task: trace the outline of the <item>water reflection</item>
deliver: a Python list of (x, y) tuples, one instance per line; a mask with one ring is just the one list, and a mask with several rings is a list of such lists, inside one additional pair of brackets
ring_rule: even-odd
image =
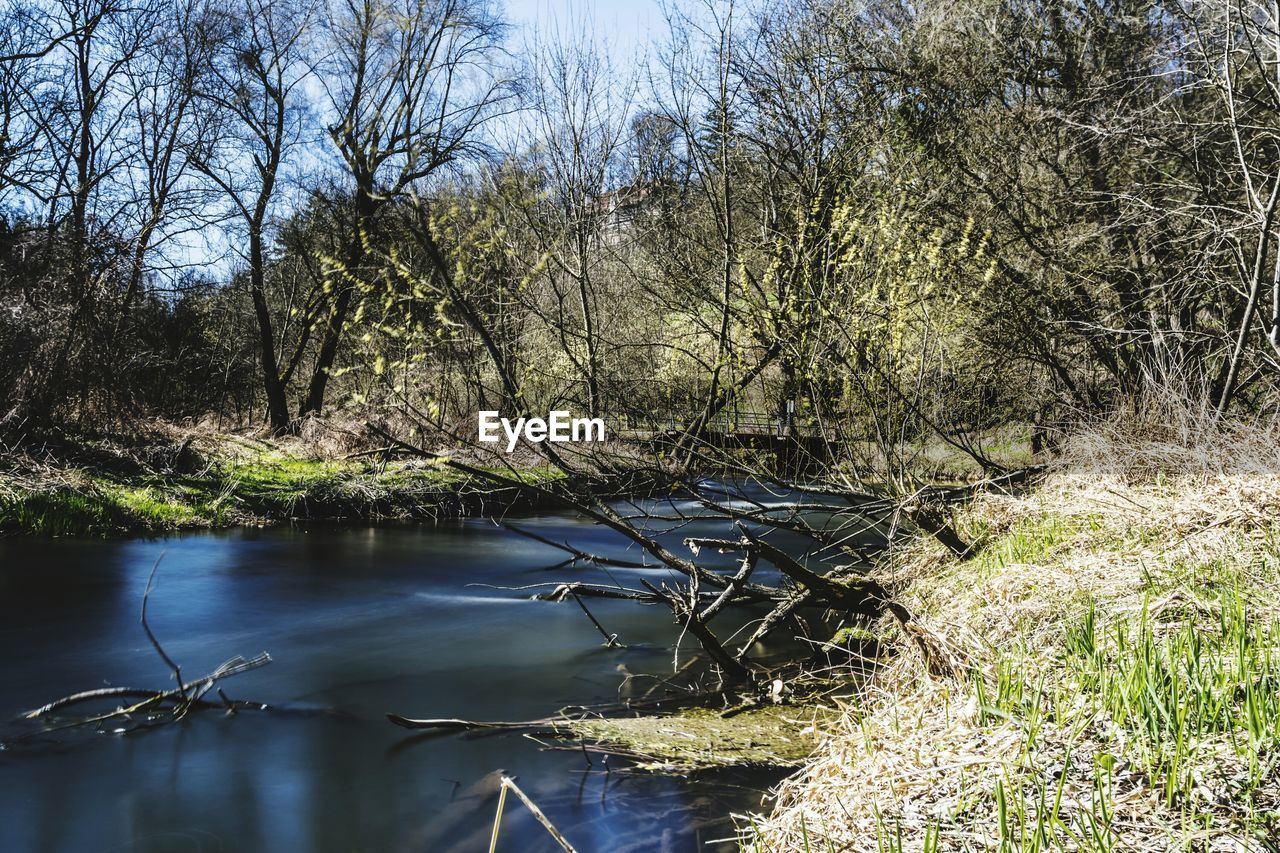
[[(620, 663), (633, 672), (668, 671), (673, 635), (668, 612), (624, 602), (595, 601), (592, 612), (630, 647), (606, 651), (578, 608), (525, 600), (527, 595), (492, 588), (601, 577), (589, 566), (547, 571), (563, 554), (482, 521), (423, 528), (360, 530), (247, 530), (117, 542), (0, 542), (0, 717), (7, 718), (63, 694), (102, 685), (161, 686), (169, 676), (138, 627), (138, 606), (151, 566), (164, 555), (150, 610), (152, 627), (190, 677), (211, 670), (228, 657), (270, 651), (276, 663), (225, 683), (228, 693), (283, 707), (273, 714), (201, 714), (184, 724), (123, 737), (106, 734), (44, 742), (0, 752), (0, 851), (317, 851), (486, 849), (493, 810), (491, 771), (507, 770), (581, 850), (693, 850), (731, 834), (726, 812), (755, 807), (770, 778), (739, 776), (690, 780), (622, 773), (587, 764), (582, 752), (547, 750), (521, 735), (433, 738), (405, 744), (406, 734), (384, 721), (383, 713), (509, 719), (543, 716), (561, 706), (618, 697)], [(524, 521), (552, 538), (571, 538), (587, 550), (639, 556), (613, 533), (560, 514)], [(556, 849), (523, 810), (509, 803), (501, 850)], [(670, 537), (726, 534), (723, 522), (700, 521), (671, 532)]]

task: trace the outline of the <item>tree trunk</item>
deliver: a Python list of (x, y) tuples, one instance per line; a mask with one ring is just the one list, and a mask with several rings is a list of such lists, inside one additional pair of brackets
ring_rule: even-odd
[(287, 401), (279, 373), (272, 322), (265, 292), (265, 261), (260, 228), (251, 228), (250, 239), (250, 288), (259, 334), (260, 363), (262, 368), (264, 389), (267, 400), (268, 419), (273, 435), (282, 435), (290, 430), (290, 421)]
[(344, 285), (328, 319), (307, 394), (300, 409), (299, 416), (303, 417), (309, 414), (321, 414), (332, 366), (335, 362), (342, 331), (350, 307), (352, 292), (349, 285)]
[[(322, 412), (328, 383), (337, 354), (347, 316), (351, 307), (353, 288), (349, 283), (343, 281), (328, 317), (307, 393), (300, 408), (299, 417)], [(356, 215), (355, 228), (346, 249), (345, 270), (346, 277), (356, 276), (365, 259), (365, 241), (372, 243), (371, 232), (377, 207), (370, 181), (362, 183), (356, 194)]]

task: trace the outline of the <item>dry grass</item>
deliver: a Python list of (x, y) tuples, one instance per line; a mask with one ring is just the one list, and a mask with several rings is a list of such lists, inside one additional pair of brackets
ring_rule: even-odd
[(870, 851), (933, 850), (1270, 850), (1280, 824), (1280, 528), (1280, 429), (1257, 424), (1219, 426), (1185, 413), (1156, 427), (1132, 418), (1100, 425), (1067, 441), (1057, 467), (1033, 493), (1020, 497), (984, 496), (963, 511), (957, 522), (985, 543), (979, 558), (959, 564), (930, 543), (916, 543), (894, 554), (887, 573), (925, 626), (968, 656), (969, 673), (947, 681), (928, 676), (907, 642), (903, 654), (871, 681), (860, 707), (828, 730), (826, 741), (804, 770), (781, 786), (772, 816), (751, 818), (744, 843), (749, 849)]

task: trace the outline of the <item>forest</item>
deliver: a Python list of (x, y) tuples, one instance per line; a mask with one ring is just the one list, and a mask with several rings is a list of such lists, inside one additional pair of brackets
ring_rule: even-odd
[[(17, 542), (335, 523), (495, 521), (521, 548), (550, 549), (556, 576), (484, 575), (488, 588), (560, 604), (609, 655), (623, 655), (632, 610), (663, 613), (662, 693), (627, 694), (638, 674), (613, 658), (624, 684), (579, 716), (532, 704), (525, 722), (484, 721), (390, 715), (405, 728), (546, 733), (690, 772), (721, 764), (786, 766), (791, 774), (731, 825), (741, 850), (1273, 850), (1280, 841), (1280, 527), (1280, 16), (1276, 0), (669, 0), (635, 52), (596, 22), (607, 4), (568, 6), (531, 26), (487, 0), (4, 0), (0, 65), (0, 534)], [(608, 440), (560, 443), (485, 438), (489, 417), (544, 418), (555, 412), (604, 424)], [(505, 774), (482, 790), (496, 846), (509, 789), (541, 824), (519, 837), (571, 849), (551, 791), (545, 816)], [(148, 626), (146, 580), (141, 624), (178, 686), (148, 694), (147, 725), (185, 720), (224, 670), (196, 695)], [(723, 745), (699, 756), (646, 740), (656, 718)], [(710, 708), (775, 752), (734, 762), (734, 732), (700, 729)]]
[(740, 407), (768, 413), (793, 400), (797, 417), (859, 441), (890, 443), (896, 435), (973, 436), (1007, 423), (1035, 424), (1047, 439), (1070, 422), (1173, 392), (1222, 413), (1266, 410), (1280, 347), (1280, 268), (1275, 250), (1278, 91), (1274, 10), (1267, 3), (783, 3), (760, 9), (694, 4), (674, 6), (643, 67), (621, 67), (582, 26), (534, 34), (513, 46), (497, 9), (476, 1), (8, 4), (1, 50), (4, 429), (126, 430), (135, 419), (192, 420), (294, 433), (307, 418), (356, 407), (455, 430), (479, 408), (509, 408), (517, 391), (542, 410), (560, 404), (590, 415), (681, 420)]

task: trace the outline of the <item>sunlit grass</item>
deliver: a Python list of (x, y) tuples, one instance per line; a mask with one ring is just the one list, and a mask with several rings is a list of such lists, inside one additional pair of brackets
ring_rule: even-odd
[(963, 673), (953, 680), (929, 676), (904, 643), (895, 645), (857, 720), (828, 731), (829, 750), (782, 790), (782, 811), (752, 823), (748, 840), (761, 849), (833, 848), (861, 851), (1135, 851), (1266, 850), (1280, 827), (1280, 534), (1274, 521), (1280, 495), (1273, 478), (1184, 480), (1156, 477), (1137, 485), (1092, 476), (1055, 479), (1024, 496), (992, 496), (962, 510), (957, 520), (983, 550), (963, 562), (926, 542), (904, 550), (892, 568), (900, 573), (899, 599), (964, 657)]
[[(1205, 604), (1217, 616), (1186, 619), (1173, 626), (1161, 625), (1145, 607), (1135, 623), (1117, 622), (1101, 631), (1091, 611), (1067, 634), (1067, 662), (1082, 688), (1095, 696), (1114, 722), (1135, 736), (1142, 763), (1168, 805), (1194, 809), (1201, 795), (1204, 756), (1215, 748), (1230, 751), (1248, 771), (1227, 780), (1230, 799), (1247, 812), (1255, 792), (1275, 766), (1271, 759), (1280, 743), (1280, 665), (1277, 650), (1280, 634), (1273, 619), (1252, 617), (1237, 591), (1223, 591)], [(1221, 766), (1223, 753), (1217, 752), (1212, 759)]]
[(221, 520), (222, 509), (214, 503), (201, 500), (189, 501), (183, 496), (168, 494), (152, 487), (129, 487), (107, 482), (95, 482), (86, 486), (15, 493), (0, 500), (0, 533), (47, 537), (112, 535), (128, 531), (153, 532), (214, 524)]
[(129, 517), (117, 503), (96, 494), (62, 491), (18, 493), (0, 500), (0, 532), (47, 537), (82, 535), (99, 535), (118, 530), (129, 522)]
[[(218, 459), (199, 474), (147, 474), (127, 479), (78, 471), (55, 486), (0, 489), (0, 534), (49, 537), (116, 535), (129, 532), (149, 532), (294, 518), (381, 520), (429, 515), (439, 503), (467, 491), (493, 491), (493, 484), (443, 465), (299, 458), (271, 452)], [(497, 471), (527, 483), (545, 485), (562, 476), (547, 465), (515, 472)]]
[(1054, 548), (1069, 540), (1082, 530), (1083, 524), (1082, 520), (1050, 514), (1021, 521), (993, 541), (986, 544), (976, 558), (975, 568), (993, 570), (1020, 563), (1038, 563), (1049, 557)]

